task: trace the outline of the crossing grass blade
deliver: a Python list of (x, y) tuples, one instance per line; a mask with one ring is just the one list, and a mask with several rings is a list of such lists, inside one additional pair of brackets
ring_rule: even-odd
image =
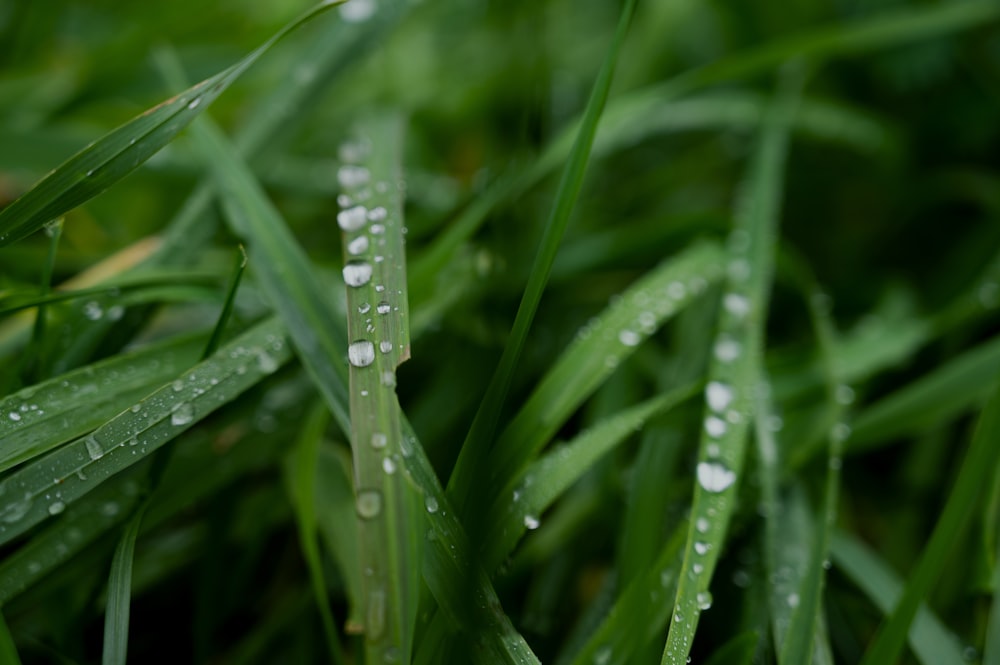
[(738, 635), (714, 651), (711, 657), (706, 661), (706, 665), (750, 665), (753, 661), (757, 648), (759, 637), (754, 631)]
[(117, 546), (112, 560), (107, 592), (107, 604), (105, 612), (104, 641), (102, 656), (102, 665), (126, 665), (127, 656), (132, 580), (133, 557), (136, 542), (142, 522), (145, 505), (132, 516)]
[(13, 243), (40, 229), (45, 224), (99, 194), (123, 178), (166, 145), (200, 113), (278, 41), (322, 12), (342, 2), (334, 0), (315, 6), (287, 25), (270, 39), (239, 62), (140, 115), (100, 139), (61, 165), (28, 192), (0, 211), (0, 247)]
[[(897, 604), (903, 592), (904, 582), (887, 563), (858, 539), (842, 531), (835, 531), (831, 543), (831, 552), (835, 566), (847, 576), (871, 601), (884, 614), (890, 613)], [(909, 642), (914, 654), (922, 665), (938, 665), (944, 663), (963, 663), (963, 648), (954, 635), (926, 606), (919, 606), (908, 634)]]
[(598, 124), (609, 94), (619, 51), (625, 40), (636, 5), (635, 0), (626, 0), (608, 53), (590, 95), (581, 127), (564, 169), (548, 221), (503, 354), (477, 411), (455, 464), (449, 483), (449, 493), (460, 510), (475, 512), (478, 507), (476, 500), (469, 503), (472, 488), (488, 477), (486, 462), (493, 447), (498, 419), (530, 328), (547, 282), (557, 252), (581, 188)]
[(681, 575), (673, 615), (661, 662), (665, 665), (680, 665), (687, 660), (703, 605), (735, 503), (735, 491), (742, 474), (745, 443), (764, 350), (764, 332), (773, 267), (789, 125), (802, 83), (802, 70), (792, 67), (784, 72), (780, 91), (768, 116), (736, 209), (723, 299), (706, 389), (705, 419), (701, 434), (693, 502), (682, 570), (690, 570), (697, 564), (702, 572), (693, 576)]
[(272, 320), (261, 323), (223, 347), (212, 357), (177, 376), (172, 382), (162, 387), (100, 426), (94, 431), (23, 467), (0, 481), (0, 491), (7, 499), (0, 509), (0, 542), (8, 542), (48, 517), (56, 515), (116, 473), (138, 462), (276, 370), (291, 358), (281, 325)]
[(966, 527), (989, 480), (989, 474), (1000, 462), (1000, 448), (995, 444), (1000, 434), (1000, 389), (994, 388), (992, 395), (982, 411), (975, 433), (945, 506), (927, 545), (907, 583), (902, 596), (889, 616), (879, 629), (861, 661), (862, 665), (895, 662), (904, 646), (911, 624), (920, 606), (940, 577), (953, 547)]
[(3, 616), (0, 613), (0, 661), (7, 665), (21, 665), (21, 661), (18, 654), (15, 644)]

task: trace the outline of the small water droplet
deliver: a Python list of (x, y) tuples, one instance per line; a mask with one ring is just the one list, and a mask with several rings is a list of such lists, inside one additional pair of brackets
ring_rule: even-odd
[(714, 344), (714, 354), (717, 360), (723, 363), (730, 363), (737, 359), (740, 355), (741, 351), (741, 347), (739, 343), (729, 337), (723, 336)]
[(523, 519), (523, 523), (525, 527), (529, 530), (534, 530), (540, 527), (540, 521), (538, 517), (530, 514), (526, 514)]
[(850, 436), (851, 430), (850, 426), (842, 422), (835, 424), (831, 431), (831, 436), (835, 442), (841, 442), (845, 440)]
[(705, 533), (709, 530), (710, 526), (709, 520), (703, 517), (699, 517), (696, 521), (696, 530), (700, 533)]
[(376, 517), (380, 514), (382, 507), (382, 494), (377, 490), (361, 490), (356, 497), (356, 509), (359, 516), (364, 519), (372, 519)]
[(346, 232), (353, 232), (362, 228), (365, 224), (367, 220), (367, 209), (363, 206), (359, 205), (340, 211), (337, 216), (337, 222), (341, 229)]
[(638, 345), (641, 340), (640, 334), (628, 329), (624, 329), (619, 332), (618, 337), (619, 340), (623, 345), (631, 347)]
[(377, 206), (369, 211), (367, 216), (370, 221), (377, 222), (383, 221), (387, 218), (388, 214), (386, 209), (382, 206)]
[(358, 306), (358, 312), (363, 315), (368, 313), (372, 309), (369, 303), (365, 302)]
[(369, 282), (372, 276), (373, 268), (368, 262), (362, 261), (351, 261), (345, 265), (342, 271), (344, 280), (347, 285), (353, 287), (359, 287)]
[(395, 473), (396, 469), (396, 465), (393, 459), (389, 457), (385, 457), (382, 461), (382, 468), (386, 474), (391, 475)]
[(697, 476), (699, 484), (707, 491), (715, 493), (721, 492), (727, 489), (735, 482), (736, 477), (736, 473), (717, 462), (700, 462), (697, 466)]
[(711, 592), (707, 591), (703, 591), (698, 593), (696, 598), (699, 609), (703, 611), (710, 609), (712, 605), (712, 600), (713, 600)]
[(790, 593), (787, 598), (787, 603), (789, 607), (794, 608), (798, 606), (800, 601), (800, 596), (796, 593)]
[(61, 513), (65, 510), (66, 506), (64, 502), (60, 501), (56, 501), (49, 505), (48, 510), (49, 514), (53, 516), (57, 515)]
[(748, 298), (742, 295), (734, 293), (729, 293), (724, 297), (723, 304), (727, 312), (738, 318), (743, 318), (750, 312), (750, 303)]
[(854, 400), (855, 394), (852, 388), (845, 384), (841, 384), (836, 387), (835, 394), (835, 398), (838, 403), (842, 405), (850, 405)]
[(99, 302), (95, 301), (89, 301), (83, 305), (83, 314), (88, 320), (95, 321), (100, 320), (104, 314), (104, 311)]
[(194, 410), (193, 405), (189, 402), (183, 402), (173, 407), (171, 414), (171, 424), (175, 426), (180, 426), (190, 424), (194, 419)]
[(428, 513), (432, 514), (436, 512), (439, 508), (439, 504), (436, 498), (429, 495), (425, 497), (425, 507)]
[(351, 189), (361, 187), (370, 181), (370, 173), (367, 168), (359, 166), (345, 164), (338, 169), (337, 176), (339, 184), (346, 189)]
[(15, 411), (11, 411), (8, 415), (9, 419), (16, 422), (21, 420), (23, 418), (20, 414)]
[(703, 556), (709, 551), (710, 547), (708, 543), (700, 541), (696, 541), (694, 544), (694, 549), (697, 554)]
[(279, 367), (279, 363), (265, 351), (261, 349), (257, 354), (257, 364), (260, 371), (266, 374), (270, 374), (276, 371)]
[(341, 17), (345, 22), (356, 23), (364, 22), (370, 19), (375, 13), (377, 9), (377, 5), (376, 0), (351, 0), (338, 8)]
[(667, 295), (673, 299), (679, 300), (685, 297), (687, 291), (686, 287), (682, 282), (674, 281), (667, 286)]
[(381, 315), (388, 314), (391, 310), (391, 305), (385, 301), (381, 301), (376, 307), (376, 312)]
[(116, 502), (110, 501), (103, 504), (101, 511), (105, 516), (112, 517), (116, 516), (120, 511), (120, 506)]
[(385, 230), (385, 225), (376, 223), (371, 225), (370, 230), (373, 235), (379, 235), (384, 234)]
[(388, 441), (387, 436), (383, 433), (376, 432), (372, 434), (371, 439), (371, 444), (373, 448), (378, 449), (382, 449), (386, 447)]
[(611, 661), (613, 653), (612, 648), (606, 645), (599, 648), (594, 652), (593, 661), (594, 665), (608, 665)]
[(392, 341), (384, 340), (379, 343), (379, 348), (382, 353), (388, 353), (392, 350), (393, 346)]
[(387, 370), (382, 373), (380, 380), (382, 385), (388, 387), (395, 387), (397, 383), (395, 374), (391, 370)]
[(697, 563), (692, 564), (692, 572), (696, 575), (700, 575), (704, 570), (703, 564)]
[(356, 367), (365, 367), (371, 365), (375, 360), (374, 346), (372, 342), (367, 340), (360, 340), (351, 343), (348, 348), (348, 357), (350, 364)]
[(727, 270), (730, 278), (737, 282), (743, 282), (749, 279), (751, 271), (750, 263), (744, 259), (735, 259), (729, 263)]
[(348, 254), (356, 256), (365, 253), (369, 247), (369, 240), (367, 236), (361, 235), (347, 243), (347, 248)]
[(181, 392), (184, 388), (184, 384), (182, 380), (178, 379), (173, 381), (171, 385), (174, 392)]
[(709, 436), (716, 438), (723, 436), (727, 430), (727, 425), (725, 421), (715, 416), (708, 416), (704, 422), (704, 427)]
[(189, 104), (188, 102), (187, 108), (190, 110), (194, 110), (200, 105), (201, 101), (201, 97), (195, 97)]
[(713, 411), (720, 412), (724, 411), (732, 401), (735, 395), (733, 388), (726, 384), (716, 381), (712, 381), (707, 384), (705, 392), (707, 402), (709, 406)]

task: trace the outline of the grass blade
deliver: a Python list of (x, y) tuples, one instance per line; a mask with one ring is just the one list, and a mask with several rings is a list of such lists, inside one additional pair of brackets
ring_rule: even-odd
[(636, 4), (635, 0), (626, 0), (610, 49), (599, 73), (586, 108), (581, 128), (565, 167), (555, 198), (555, 203), (545, 229), (507, 344), (468, 433), (449, 481), (449, 495), (454, 497), (454, 503), (464, 511), (472, 489), (486, 476), (484, 467), (493, 443), (497, 423), (510, 383), (551, 270), (554, 259), (580, 190), (600, 117), (608, 96), (619, 51), (624, 42)]
[(742, 470), (752, 395), (757, 388), (764, 345), (764, 331), (773, 266), (789, 124), (801, 85), (801, 72), (793, 69), (784, 75), (781, 90), (770, 113), (735, 214), (727, 281), (706, 392), (707, 404), (701, 436), (691, 519), (682, 570), (690, 570), (696, 564), (701, 567), (701, 574), (680, 576), (674, 612), (661, 662), (665, 665), (681, 665), (689, 655), (700, 613), (735, 504), (735, 493)]
[(281, 29), (278, 33), (239, 62), (140, 115), (100, 139), (61, 165), (28, 192), (0, 211), (0, 247), (15, 242), (38, 230), (46, 223), (99, 194), (123, 178), (167, 144), (202, 111), (277, 42), (303, 24), (342, 0), (335, 0), (317, 5)]
[[(836, 566), (864, 592), (878, 609), (885, 614), (889, 614), (897, 604), (902, 594), (904, 583), (888, 564), (861, 542), (849, 534), (835, 531), (831, 543), (831, 552)], [(914, 654), (923, 665), (957, 664), (963, 662), (962, 646), (951, 631), (923, 604), (918, 609), (908, 633), (910, 645)]]
[(132, 579), (133, 558), (135, 546), (145, 511), (145, 504), (131, 518), (115, 550), (108, 583), (107, 604), (105, 615), (104, 638), (102, 665), (126, 665), (127, 655)]
[(1000, 433), (1000, 389), (995, 389), (983, 410), (970, 446), (941, 516), (921, 557), (893, 611), (879, 629), (861, 661), (865, 665), (895, 662), (903, 648), (910, 626), (919, 607), (939, 578), (952, 548), (964, 530), (989, 479), (989, 474), (1000, 462), (1000, 446), (995, 445)]
[(21, 665), (21, 661), (18, 655), (15, 644), (2, 614), (0, 614), (0, 661), (6, 665)]

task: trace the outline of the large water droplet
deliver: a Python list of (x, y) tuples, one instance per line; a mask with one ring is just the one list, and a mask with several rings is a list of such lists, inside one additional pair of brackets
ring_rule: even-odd
[(707, 402), (709, 406), (713, 411), (720, 412), (724, 411), (732, 401), (734, 397), (734, 390), (729, 386), (720, 382), (712, 381), (707, 384), (705, 392)]
[(367, 220), (367, 209), (363, 206), (358, 205), (338, 212), (337, 219), (338, 224), (343, 231), (348, 232), (356, 231), (363, 227)]
[(104, 456), (104, 450), (93, 434), (92, 434), (85, 438), (85, 445), (88, 455), (91, 460), (97, 460)]
[(707, 610), (711, 608), (713, 599), (711, 592), (707, 591), (703, 591), (698, 593), (696, 598), (699, 609), (703, 611)]
[(717, 493), (724, 491), (728, 488), (735, 482), (736, 477), (736, 473), (717, 462), (700, 462), (697, 466), (697, 476), (699, 484), (707, 491)]
[(361, 490), (356, 497), (356, 509), (359, 516), (364, 519), (373, 519), (380, 514), (382, 507), (382, 494), (377, 490)]
[(530, 514), (526, 514), (523, 519), (523, 523), (525, 527), (529, 530), (534, 530), (540, 527), (540, 521), (538, 517)]
[(345, 283), (349, 286), (354, 287), (359, 287), (369, 282), (372, 276), (373, 269), (371, 265), (364, 261), (352, 261), (345, 265), (342, 272)]
[(350, 364), (356, 367), (365, 367), (373, 363), (375, 356), (373, 342), (366, 340), (360, 340), (351, 343), (348, 348), (348, 357)]
[(171, 413), (171, 424), (175, 426), (181, 426), (191, 423), (194, 419), (194, 409), (192, 404), (188, 402), (184, 402), (175, 406)]
[(22, 416), (18, 413), (15, 411), (11, 411), (8, 415), (9, 419), (16, 422), (21, 420)]

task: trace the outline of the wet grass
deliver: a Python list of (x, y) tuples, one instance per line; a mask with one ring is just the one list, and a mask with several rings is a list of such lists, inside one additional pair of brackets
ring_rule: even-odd
[(1000, 10), (990, 1), (873, 8), (813, 0), (775, 11), (771, 4), (535, 3), (285, 2), (251, 14), (211, 1), (194, 12), (181, 1), (139, 15), (59, 1), (59, 11), (28, 2), (0, 11), (0, 661), (15, 663), (578, 663), (919, 663), (1000, 662), (997, 581), (1000, 255), (996, 249)]

